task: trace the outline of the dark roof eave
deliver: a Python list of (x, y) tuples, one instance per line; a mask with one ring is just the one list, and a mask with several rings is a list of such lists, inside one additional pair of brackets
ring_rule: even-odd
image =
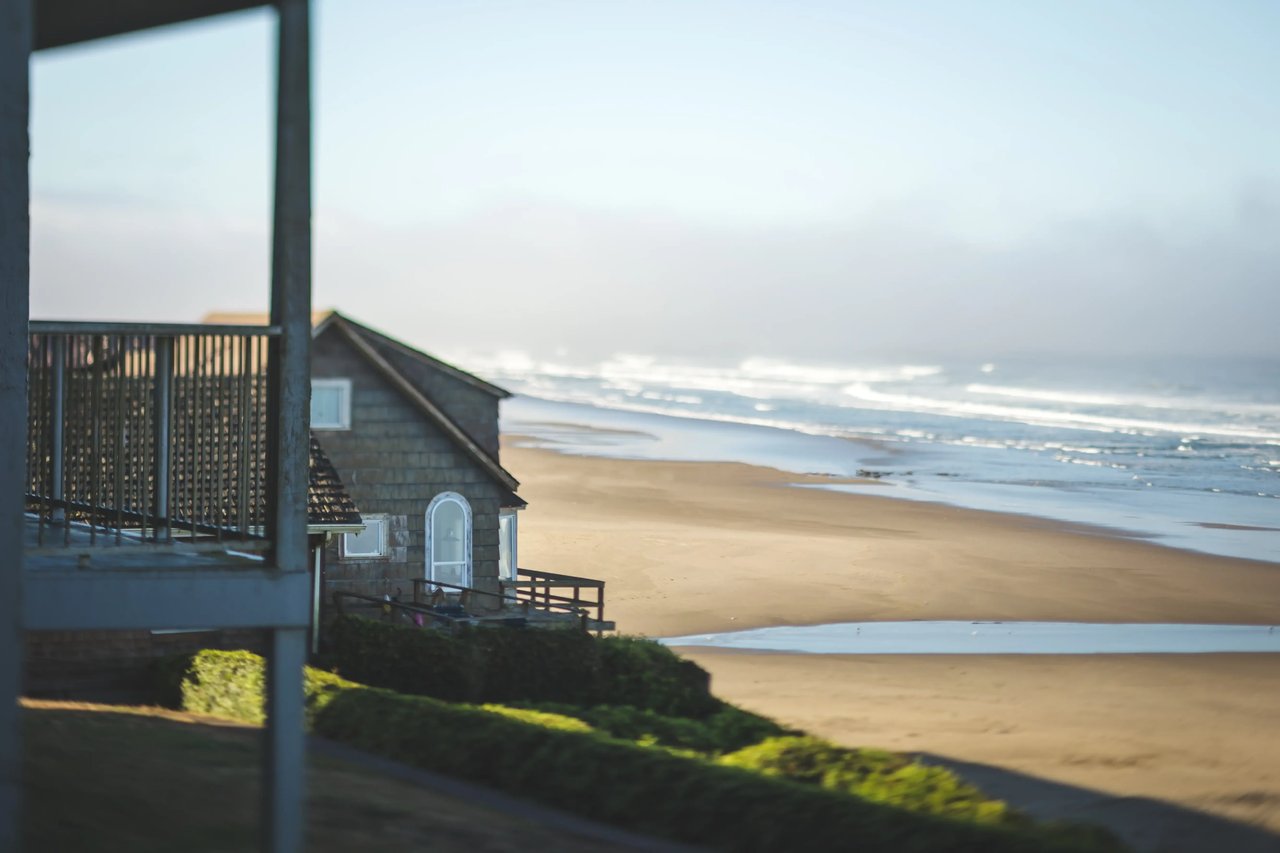
[(514, 509), (519, 510), (527, 508), (528, 502), (511, 492), (501, 498), (500, 509)]
[(364, 524), (307, 524), (307, 533), (360, 533), (368, 526)]
[(272, 5), (262, 0), (115, 0), (109, 3), (98, 0), (35, 0), (33, 7), (34, 26), (33, 50), (44, 50), (196, 20), (203, 18)]
[(340, 322), (350, 329), (395, 349), (408, 357), (441, 371), (473, 387), (499, 399), (506, 399), (514, 396), (511, 392), (444, 361), (414, 348), (398, 340), (360, 323), (334, 310), (313, 328), (313, 337), (316, 337), (335, 322)]

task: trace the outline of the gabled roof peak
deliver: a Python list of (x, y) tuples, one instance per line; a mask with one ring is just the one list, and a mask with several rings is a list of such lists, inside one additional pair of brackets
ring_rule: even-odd
[[(446, 373), (484, 392), (501, 399), (512, 396), (510, 392), (449, 363), (410, 346), (395, 338), (356, 320), (332, 308), (313, 311), (311, 317), (313, 337), (317, 337), (336, 322), (343, 324), (365, 337), (395, 349), (408, 356)], [(267, 312), (229, 312), (220, 311), (208, 313), (201, 319), (201, 323), (226, 325), (268, 325), (270, 318)]]
[[(410, 401), (422, 414), (437, 425), (459, 448), (499, 483), (514, 494), (519, 482), (491, 456), (463, 429), (456, 423), (419, 388), (389, 361), (378, 348), (379, 343), (413, 354), (417, 352), (383, 335), (351, 321), (333, 311), (321, 331), (332, 329), (341, 336), (386, 380)], [(419, 353), (433, 368), (457, 370)], [(494, 389), (505, 397), (506, 392)]]
[(366, 337), (392, 348), (412, 358), (444, 372), (476, 388), (500, 399), (504, 399), (512, 396), (510, 392), (440, 359), (412, 347), (393, 337), (355, 320), (337, 310), (328, 310), (320, 322), (313, 321), (313, 335), (317, 336), (335, 322), (343, 324)]
[[(331, 329), (338, 332), (377, 370), (414, 404), (422, 413), (433, 421), (469, 456), (497, 481), (513, 493), (511, 497), (523, 504), (514, 494), (519, 482), (491, 456), (467, 433), (379, 352), (379, 347), (386, 347), (460, 380), (499, 399), (510, 397), (510, 392), (411, 347), (385, 334), (352, 319), (334, 309), (312, 312), (313, 338)], [(248, 312), (210, 312), (201, 322), (213, 324), (250, 325), (268, 325), (269, 314)]]

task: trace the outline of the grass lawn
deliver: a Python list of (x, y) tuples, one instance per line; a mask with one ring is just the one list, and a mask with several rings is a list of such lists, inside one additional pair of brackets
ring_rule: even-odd
[[(79, 851), (233, 851), (257, 849), (259, 818), (259, 729), (163, 709), (25, 701), (25, 849), (71, 853)], [(415, 851), (425, 849), (449, 851), (606, 850), (605, 845), (380, 775), (342, 761), (313, 757), (309, 771), (308, 850), (313, 851)]]

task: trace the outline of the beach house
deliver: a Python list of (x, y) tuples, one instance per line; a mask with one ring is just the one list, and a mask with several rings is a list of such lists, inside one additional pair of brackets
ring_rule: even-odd
[[(473, 617), (515, 612), (541, 622), (573, 616), (585, 617), (590, 629), (610, 629), (603, 615), (603, 581), (524, 568), (518, 565), (518, 512), (527, 505), (517, 494), (519, 483), (500, 463), (499, 403), (511, 395), (501, 388), (334, 310), (314, 313), (311, 370), (311, 426), (360, 514), (364, 529), (335, 536), (325, 549), (320, 567), (326, 608), (337, 596), (346, 605), (371, 605), (390, 599), (404, 603), (448, 604)], [(219, 312), (205, 316), (206, 323), (261, 323), (262, 316)]]
[(333, 464), (363, 512), (364, 531), (342, 535), (326, 555), (325, 578), (327, 590), (411, 599), (415, 580), (430, 581), (433, 589), (466, 596), (469, 609), (492, 610), (501, 605), (500, 581), (515, 582), (516, 513), (526, 505), (516, 494), (519, 482), (499, 464), (498, 408), (508, 392), (334, 311), (315, 324), (311, 370), (312, 426), (322, 437)]

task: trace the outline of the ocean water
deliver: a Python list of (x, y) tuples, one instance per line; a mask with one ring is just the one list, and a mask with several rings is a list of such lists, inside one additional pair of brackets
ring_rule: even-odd
[(590, 364), (541, 361), (516, 353), (487, 359), (468, 359), (465, 364), (520, 395), (504, 408), (504, 430), (531, 435), (567, 451), (642, 458), (736, 460), (800, 472), (876, 477), (876, 486), (830, 486), (906, 499), (936, 501), (1095, 525), (1180, 548), (1280, 562), (1280, 360), (1020, 360), (819, 365), (760, 358), (729, 364), (681, 362), (642, 356), (621, 356)]
[(837, 623), (808, 626), (782, 626), (722, 633), (663, 638), (662, 643), (672, 646), (690, 646), (816, 654), (1098, 654), (1280, 653), (1280, 630), (1275, 626), (1188, 624), (1033, 622), (906, 621), (890, 622)]

